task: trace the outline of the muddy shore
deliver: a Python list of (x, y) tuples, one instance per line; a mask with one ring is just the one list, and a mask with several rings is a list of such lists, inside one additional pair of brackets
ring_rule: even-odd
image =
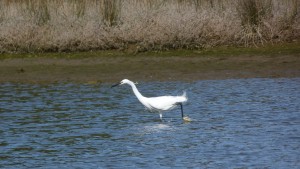
[(254, 78), (270, 77), (272, 78), (289, 77), (300, 77), (300, 53), (296, 52), (279, 52), (267, 54), (261, 53), (254, 53), (224, 54), (204, 54), (196, 52), (175, 55), (171, 53), (167, 54), (153, 54), (131, 55), (112, 54), (112, 56), (92, 54), (89, 56), (80, 57), (80, 55), (75, 57), (69, 57), (69, 55), (65, 57), (42, 56), (34, 57), (2, 57), (0, 61), (0, 83), (10, 82), (17, 83), (49, 83), (64, 82), (87, 83), (97, 83), (114, 82), (126, 78), (136, 81), (194, 81), (206, 79)]

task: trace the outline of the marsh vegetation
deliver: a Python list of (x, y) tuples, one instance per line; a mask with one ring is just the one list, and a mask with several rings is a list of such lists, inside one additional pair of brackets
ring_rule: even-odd
[(108, 0), (3, 0), (0, 3), (0, 53), (54, 52), (77, 51), (104, 50), (110, 49), (129, 50), (134, 52), (154, 50), (179, 49), (196, 49), (209, 48), (217, 46), (257, 46), (266, 44), (299, 40), (300, 34), (300, 17), (299, 13), (300, 7), (298, 0), (242, 0), (236, 1), (224, 0)]

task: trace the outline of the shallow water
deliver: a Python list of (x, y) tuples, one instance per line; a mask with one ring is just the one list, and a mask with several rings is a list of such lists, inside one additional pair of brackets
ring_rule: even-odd
[(122, 86), (111, 89), (109, 84), (96, 85), (66, 84), (33, 85), (4, 83), (0, 85), (0, 168), (157, 168), (172, 168), (176, 167), (207, 168), (299, 168), (300, 162), (300, 77), (291, 79), (251, 79), (217, 80), (200, 81), (192, 83), (180, 82), (142, 82), (137, 86), (145, 96), (168, 95), (181, 95), (183, 90), (187, 91), (189, 102), (184, 105), (184, 113), (194, 120), (188, 124), (182, 121), (179, 107), (165, 114), (163, 122), (159, 120), (159, 115), (145, 111), (144, 107), (139, 103), (128, 86)]

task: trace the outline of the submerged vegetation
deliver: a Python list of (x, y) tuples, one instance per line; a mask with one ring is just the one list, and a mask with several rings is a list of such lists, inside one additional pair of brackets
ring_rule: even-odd
[(224, 0), (111, 0), (3, 0), (0, 3), (0, 53), (29, 52), (54, 52), (77, 51), (104, 50), (118, 49), (136, 52), (154, 50), (177, 49), (199, 49), (220, 46), (256, 46), (269, 43), (288, 42), (300, 39), (300, 17), (299, 13), (300, 7), (298, 0), (242, 0), (236, 1)]

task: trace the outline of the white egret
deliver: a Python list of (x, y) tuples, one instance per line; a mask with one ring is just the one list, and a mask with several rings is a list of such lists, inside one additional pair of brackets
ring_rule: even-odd
[(182, 103), (186, 102), (188, 100), (184, 91), (184, 94), (181, 96), (170, 96), (150, 97), (145, 97), (140, 93), (136, 87), (135, 83), (127, 79), (125, 79), (120, 82), (110, 87), (115, 87), (119, 85), (127, 84), (131, 86), (134, 93), (138, 99), (149, 111), (154, 112), (158, 112), (160, 116), (161, 121), (162, 119), (162, 113), (164, 112), (172, 109), (179, 105), (180, 105), (181, 109), (181, 115), (184, 121), (190, 121), (190, 119), (183, 114), (183, 107)]

